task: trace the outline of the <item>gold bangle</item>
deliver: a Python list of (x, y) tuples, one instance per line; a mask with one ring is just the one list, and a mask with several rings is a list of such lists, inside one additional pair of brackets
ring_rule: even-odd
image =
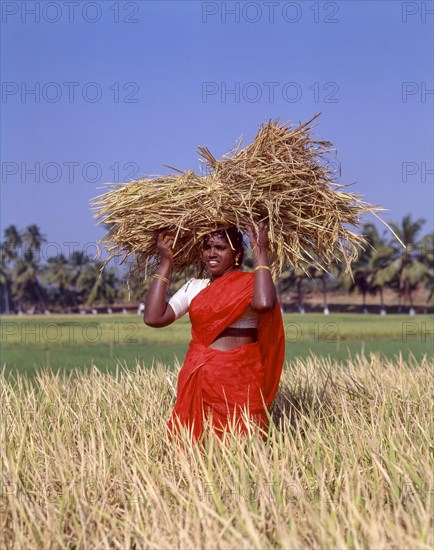
[(155, 274), (151, 277), (154, 279), (159, 279), (167, 283), (169, 283), (169, 279), (159, 274)]
[(269, 270), (271, 273), (271, 271), (270, 267), (263, 265), (261, 265), (256, 267), (255, 266), (254, 271), (255, 271), (262, 268), (265, 269)]

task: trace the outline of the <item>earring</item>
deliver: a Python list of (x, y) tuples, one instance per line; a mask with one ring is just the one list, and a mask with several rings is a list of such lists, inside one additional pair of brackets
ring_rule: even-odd
[(239, 258), (237, 255), (235, 259), (235, 264), (234, 264), (237, 268), (239, 265)]

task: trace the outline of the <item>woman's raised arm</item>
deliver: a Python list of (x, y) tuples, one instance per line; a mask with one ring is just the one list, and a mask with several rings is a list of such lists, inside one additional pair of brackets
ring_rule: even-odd
[(160, 256), (160, 262), (156, 273), (146, 295), (145, 304), (145, 309), (143, 319), (146, 325), (156, 328), (164, 327), (172, 324), (175, 320), (175, 314), (172, 308), (167, 306), (166, 298), (168, 283), (173, 263), (173, 254), (172, 247), (174, 239), (172, 236), (166, 235), (159, 233), (157, 237), (157, 246)]
[(259, 227), (259, 233), (255, 234), (253, 227), (248, 227), (247, 229), (251, 246), (253, 251), (254, 259), (254, 287), (253, 296), (251, 304), (252, 309), (258, 312), (264, 312), (273, 308), (277, 297), (274, 283), (271, 275), (271, 271), (269, 267), (268, 248), (268, 227), (264, 222), (260, 222)]

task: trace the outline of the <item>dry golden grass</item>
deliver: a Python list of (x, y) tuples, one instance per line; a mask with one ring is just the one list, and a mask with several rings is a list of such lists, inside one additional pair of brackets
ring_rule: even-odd
[(286, 368), (273, 413), (275, 422), (265, 443), (256, 433), (242, 439), (229, 435), (224, 445), (211, 435), (203, 452), (186, 442), (184, 451), (168, 442), (165, 425), (174, 402), (175, 376), (161, 365), (151, 370), (138, 365), (134, 371), (123, 370), (115, 377), (93, 370), (66, 380), (46, 372), (38, 375), (35, 388), (22, 376), (15, 385), (11, 380), (1, 379), (2, 420), (2, 486), (0, 516), (0, 547), (5, 548), (149, 548), (153, 549), (170, 548), (394, 548), (431, 549), (433, 545), (433, 446), (432, 402), (434, 386), (431, 364), (424, 359), (421, 363), (385, 362), (374, 356), (341, 366), (313, 357), (305, 362), (299, 361)]
[(205, 175), (201, 176), (192, 171), (152, 179), (146, 178), (125, 184), (110, 186), (110, 190), (92, 201), (97, 216), (103, 222), (111, 225), (111, 230), (102, 241), (109, 251), (109, 259), (119, 256), (123, 261), (132, 255), (147, 276), (148, 267), (155, 268), (156, 246), (156, 231), (163, 230), (174, 235), (174, 271), (182, 272), (192, 267), (199, 271), (201, 263), (201, 244), (204, 236), (217, 228), (232, 225), (244, 229), (249, 225), (257, 227), (260, 221), (266, 220), (269, 226), (270, 258), (273, 272), (277, 275), (288, 262), (306, 271), (308, 265), (316, 265), (323, 269), (335, 260), (346, 262), (347, 272), (357, 256), (360, 246), (367, 242), (353, 230), (363, 222), (363, 215), (369, 212), (375, 214), (381, 209), (364, 201), (356, 194), (347, 192), (346, 187), (336, 183), (336, 174), (330, 162), (334, 157), (331, 143), (313, 138), (312, 132), (317, 115), (305, 123), (295, 127), (275, 121), (262, 125), (252, 143), (241, 149), (241, 142), (232, 150), (217, 161), (206, 147), (198, 147), (206, 168)]

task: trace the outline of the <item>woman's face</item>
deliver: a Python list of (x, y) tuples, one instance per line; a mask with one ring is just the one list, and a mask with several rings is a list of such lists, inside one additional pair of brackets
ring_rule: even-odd
[(208, 271), (212, 278), (215, 278), (221, 276), (227, 272), (234, 268), (234, 254), (228, 242), (223, 237), (216, 235), (212, 235), (206, 239), (203, 248), (202, 258)]

